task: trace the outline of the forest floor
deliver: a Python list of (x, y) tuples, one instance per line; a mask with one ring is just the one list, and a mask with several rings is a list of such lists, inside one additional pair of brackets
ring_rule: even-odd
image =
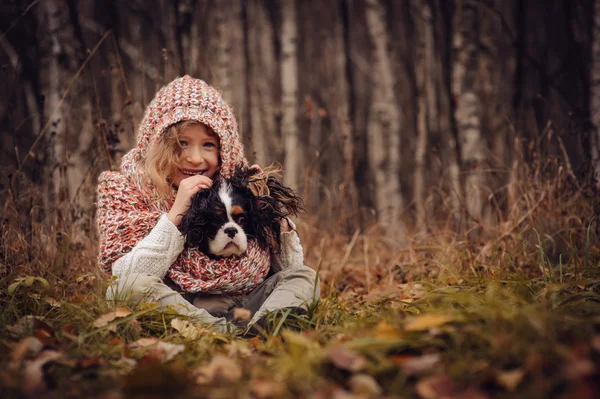
[(54, 246), (42, 245), (42, 228), (31, 227), (28, 234), (5, 219), (1, 254), (6, 273), (0, 284), (0, 397), (95, 398), (373, 398), (483, 398), (600, 398), (600, 253), (589, 199), (557, 186), (550, 191), (528, 193), (528, 205), (500, 224), (495, 231), (473, 241), (442, 228), (401, 244), (376, 229), (345, 234), (317, 228), (311, 219), (298, 224), (308, 264), (319, 270), (322, 293), (320, 303), (311, 305), (307, 315), (274, 314), (268, 327), (254, 338), (238, 334), (221, 334), (169, 312), (159, 312), (151, 305), (110, 307), (103, 298), (109, 280), (97, 271), (94, 245), (81, 244), (64, 233)]

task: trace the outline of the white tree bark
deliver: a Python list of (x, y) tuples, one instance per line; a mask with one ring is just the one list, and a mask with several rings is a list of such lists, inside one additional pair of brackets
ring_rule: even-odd
[(425, 198), (424, 198), (426, 153), (428, 138), (433, 123), (438, 117), (434, 86), (435, 82), (434, 57), (433, 19), (432, 12), (427, 0), (412, 0), (411, 5), (412, 11), (416, 16), (415, 21), (417, 45), (415, 68), (418, 92), (417, 109), (417, 137), (415, 157), (414, 186), (414, 200), (416, 212), (416, 221), (417, 229), (422, 232), (425, 227), (426, 217)]
[(252, 22), (248, 24), (248, 54), (249, 74), (248, 85), (249, 89), (248, 100), (252, 112), (249, 113), (252, 149), (254, 157), (254, 162), (264, 167), (277, 160), (281, 154), (282, 149), (277, 138), (277, 128), (275, 120), (275, 114), (276, 90), (280, 84), (276, 80), (278, 76), (277, 65), (275, 58), (274, 37), (274, 32), (267, 10), (262, 2), (250, 2), (246, 4), (248, 20)]
[(46, 148), (47, 154), (46, 171), (44, 190), (44, 204), (46, 215), (59, 211), (55, 215), (60, 218), (60, 212), (64, 199), (64, 193), (66, 189), (65, 176), (66, 159), (65, 146), (66, 116), (64, 107), (59, 107), (61, 98), (64, 88), (59, 58), (64, 52), (63, 43), (59, 34), (65, 23), (66, 17), (66, 10), (55, 0), (48, 0), (39, 5), (39, 20), (47, 27), (49, 46), (45, 47), (50, 50), (44, 57), (42, 64), (44, 66), (41, 81), (42, 91), (45, 97), (44, 108), (44, 116), (48, 119), (49, 127), (49, 132), (47, 132), (48, 144)]
[(478, 222), (482, 220), (484, 204), (484, 191), (485, 179), (481, 167), (485, 159), (483, 139), (481, 133), (481, 115), (477, 76), (478, 72), (478, 60), (477, 56), (478, 38), (477, 12), (478, 4), (473, 0), (460, 0), (456, 6), (454, 27), (456, 25), (453, 41), (455, 56), (452, 74), (452, 90), (457, 101), (456, 105), (455, 116), (460, 144), (462, 165), (465, 169), (464, 187), (465, 199), (465, 208), (471, 218)]
[(300, 144), (298, 138), (297, 120), (298, 100), (298, 72), (297, 47), (298, 35), (296, 13), (296, 0), (289, 0), (281, 3), (282, 20), (281, 33), (281, 70), (282, 114), (281, 127), (285, 155), (284, 164), (286, 184), (294, 189), (298, 189), (300, 181), (301, 157)]
[(595, 2), (592, 50), (592, 64), (590, 69), (591, 73), (590, 114), (592, 122), (596, 128), (590, 134), (592, 164), (594, 171), (594, 175), (596, 182), (596, 187), (600, 189), (600, 1)]
[(375, 190), (374, 194), (380, 225), (403, 231), (400, 219), (400, 213), (404, 206), (399, 179), (400, 167), (400, 137), (401, 115), (393, 88), (394, 82), (391, 61), (388, 51), (388, 44), (389, 40), (386, 28), (385, 11), (379, 0), (366, 0), (366, 19), (368, 32), (374, 46), (372, 60), (372, 78), (373, 90), (367, 125), (369, 165), (375, 179)]

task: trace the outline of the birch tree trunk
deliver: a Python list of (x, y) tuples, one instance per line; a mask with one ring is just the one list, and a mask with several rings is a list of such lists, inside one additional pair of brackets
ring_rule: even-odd
[(299, 185), (301, 165), (300, 158), (301, 153), (297, 127), (298, 92), (297, 39), (296, 0), (291, 0), (281, 3), (282, 20), (281, 33), (281, 96), (282, 116), (281, 127), (285, 155), (284, 164), (286, 184), (292, 188), (297, 189)]
[(44, 107), (44, 116), (47, 121), (50, 130), (46, 132), (47, 142), (46, 150), (47, 154), (44, 188), (45, 214), (54, 216), (57, 221), (62, 219), (66, 188), (65, 169), (66, 171), (65, 146), (66, 116), (64, 107), (60, 105), (61, 95), (64, 91), (63, 76), (61, 71), (60, 58), (65, 55), (64, 42), (60, 36), (61, 31), (64, 27), (66, 22), (66, 11), (59, 0), (50, 0), (42, 3), (38, 9), (40, 25), (47, 27), (47, 35), (44, 39), (49, 42), (44, 48), (48, 51), (42, 60), (43, 72), (41, 79), (42, 91), (45, 98)]
[(366, 0), (366, 23), (370, 38), (373, 44), (372, 65), (373, 92), (369, 112), (367, 126), (369, 164), (375, 180), (375, 203), (377, 211), (378, 222), (383, 226), (390, 228), (401, 234), (403, 230), (400, 219), (400, 213), (403, 208), (403, 199), (399, 180), (400, 162), (400, 137), (401, 115), (393, 88), (394, 84), (391, 62), (387, 49), (389, 40), (385, 20), (385, 11), (379, 0)]
[(590, 149), (593, 169), (597, 189), (600, 189), (600, 1), (596, 1), (594, 8), (594, 19), (592, 39), (592, 64), (590, 70), (591, 71), (590, 116), (591, 120), (595, 128), (590, 133)]
[(435, 81), (433, 56), (435, 51), (434, 47), (433, 20), (432, 11), (427, 0), (412, 0), (411, 5), (412, 11), (416, 16), (415, 21), (417, 44), (415, 66), (415, 75), (417, 83), (417, 138), (415, 156), (414, 189), (414, 200), (416, 212), (416, 226), (418, 231), (423, 232), (426, 220), (425, 197), (424, 199), (426, 151), (429, 133), (438, 116), (434, 88)]
[(477, 223), (481, 223), (483, 214), (484, 202), (484, 189), (485, 179), (482, 170), (482, 165), (485, 160), (484, 147), (481, 131), (481, 116), (478, 73), (478, 42), (479, 28), (478, 21), (479, 15), (477, 2), (470, 0), (459, 0), (456, 7), (455, 16), (454, 46), (455, 56), (453, 67), (453, 78), (452, 87), (456, 102), (455, 116), (460, 144), (461, 159), (464, 170), (465, 209), (471, 219)]
[(275, 116), (280, 82), (274, 45), (275, 41), (273, 24), (270, 18), (264, 2), (249, 2), (245, 5), (246, 10), (247, 30), (247, 48), (248, 80), (247, 84), (248, 90), (247, 95), (248, 99), (249, 119), (248, 129), (249, 139), (245, 142), (250, 144), (249, 149), (253, 156), (253, 161), (263, 167), (267, 166), (280, 158), (282, 153)]

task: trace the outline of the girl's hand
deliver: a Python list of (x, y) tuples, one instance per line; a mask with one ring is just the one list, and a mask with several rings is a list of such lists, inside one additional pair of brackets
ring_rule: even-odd
[(282, 233), (290, 232), (293, 230), (288, 222), (287, 216), (286, 218), (282, 218), (280, 222), (280, 228)]
[(213, 181), (209, 177), (201, 175), (194, 175), (196, 176), (191, 176), (182, 180), (179, 185), (175, 201), (171, 209), (168, 213), (167, 216), (170, 221), (177, 226), (181, 223), (182, 217), (188, 210), (191, 204), (191, 199), (198, 191), (212, 187)]

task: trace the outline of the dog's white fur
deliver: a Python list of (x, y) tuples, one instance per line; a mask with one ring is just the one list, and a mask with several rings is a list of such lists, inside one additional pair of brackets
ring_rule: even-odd
[[(228, 222), (221, 226), (214, 239), (209, 241), (209, 248), (211, 253), (215, 255), (224, 257), (243, 254), (247, 250), (248, 241), (247, 236), (242, 227), (232, 219), (232, 199), (231, 188), (229, 184), (224, 184), (219, 191), (219, 196), (226, 209)], [(232, 228), (237, 230), (235, 235), (232, 238), (224, 231), (229, 228)]]

